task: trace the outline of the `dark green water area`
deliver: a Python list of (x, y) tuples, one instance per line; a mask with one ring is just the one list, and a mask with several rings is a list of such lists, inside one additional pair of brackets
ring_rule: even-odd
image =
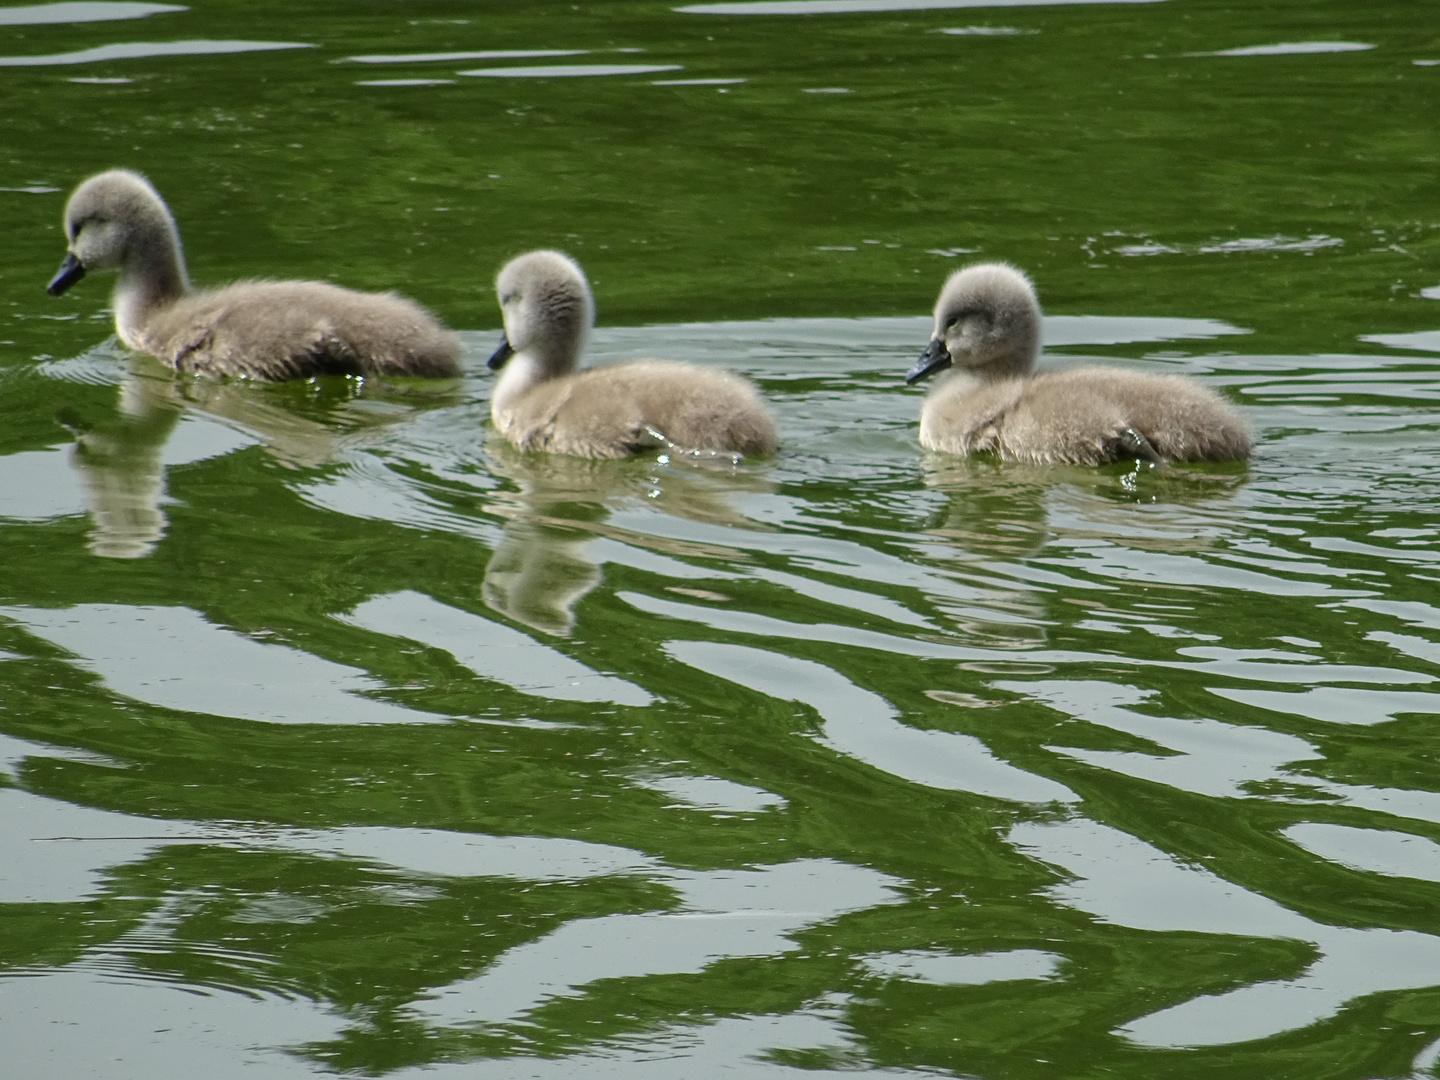
[[(8, 1076), (164, 1080), (345, 1076), (495, 1080), (883, 1077), (1375, 1080), (1440, 1076), (1440, 2), (1433, 0), (995, 4), (747, 3), (197, 1), (0, 5), (0, 1071)], [(305, 276), (412, 295), (466, 334), (465, 378), (432, 384), (328, 379), (272, 386), (178, 377), (116, 344), (103, 276), (50, 299), (65, 195), (86, 175), (116, 165), (145, 171), (175, 210), (195, 282)], [(1045, 366), (1090, 362), (1191, 375), (1237, 404), (1260, 438), (1248, 465), (1038, 469), (926, 454), (916, 443), (922, 389), (903, 385), (946, 273), (995, 258), (1031, 272), (1047, 311)], [(534, 247), (563, 247), (588, 268), (600, 311), (590, 362), (663, 355), (746, 372), (775, 404), (785, 448), (734, 468), (652, 456), (607, 464), (519, 455), (490, 436), (488, 355), (498, 340), (494, 271)]]

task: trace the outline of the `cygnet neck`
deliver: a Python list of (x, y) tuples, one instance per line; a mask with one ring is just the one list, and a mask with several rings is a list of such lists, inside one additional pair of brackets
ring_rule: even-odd
[(178, 300), (189, 291), (190, 285), (177, 231), (167, 215), (167, 220), (138, 222), (121, 267), (113, 298), (117, 329), (122, 340), (131, 347), (140, 347), (139, 338), (146, 323), (157, 312)]
[(983, 365), (954, 364), (935, 380), (936, 389), (942, 384), (966, 387), (967, 391), (977, 390), (985, 386), (1008, 380), (1027, 379), (1034, 375), (1035, 353), (1018, 351), (1004, 354)]
[(573, 373), (583, 344), (583, 335), (560, 340), (536, 341), (516, 350), (506, 363), (492, 396), (494, 411), (503, 411), (533, 388), (541, 383)]

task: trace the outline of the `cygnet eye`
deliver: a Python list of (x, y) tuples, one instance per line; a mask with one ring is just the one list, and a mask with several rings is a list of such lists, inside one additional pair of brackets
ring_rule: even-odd
[(519, 293), (516, 291), (512, 291), (501, 296), (501, 302), (502, 306), (508, 306), (514, 301), (519, 298)]
[(952, 316), (945, 324), (944, 329), (948, 332), (954, 328), (959, 321), (959, 316)]

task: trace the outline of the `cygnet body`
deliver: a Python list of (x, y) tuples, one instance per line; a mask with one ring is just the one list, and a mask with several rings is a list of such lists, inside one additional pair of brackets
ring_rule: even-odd
[(394, 293), (359, 293), (319, 281), (246, 281), (211, 290), (191, 291), (177, 226), (165, 202), (142, 175), (117, 168), (89, 178), (74, 191), (64, 211), (69, 253), (47, 291), (58, 296), (91, 270), (114, 270), (120, 273), (113, 300), (117, 334), (129, 348), (151, 354), (178, 371), (279, 380), (329, 373), (396, 376), (453, 377), (460, 374), (461, 342), (421, 306)]
[(555, 251), (536, 251), (515, 258), (501, 270), (495, 283), (504, 319), (505, 339), (490, 361), (491, 369), (503, 370), (492, 396), (492, 418), (497, 430), (518, 448), (594, 458), (617, 458), (664, 446), (683, 452), (755, 455), (774, 453), (779, 442), (773, 417), (753, 385), (736, 374), (679, 362), (644, 360), (574, 372), (575, 365), (594, 321), (594, 301), (582, 268), (567, 256)]
[(1040, 343), (1041, 311), (1032, 283), (1023, 273), (1004, 263), (973, 265), (950, 275), (936, 303), (932, 341), (905, 378), (909, 384), (948, 368), (926, 398), (922, 411), (920, 441), (928, 449), (965, 455), (987, 453), (1018, 462), (1093, 465), (1123, 459), (1158, 461), (1221, 461), (1247, 458), (1255, 441), (1248, 424), (1218, 394), (1182, 376), (1141, 373), (1114, 368), (1090, 367), (1036, 374), (1033, 370)]

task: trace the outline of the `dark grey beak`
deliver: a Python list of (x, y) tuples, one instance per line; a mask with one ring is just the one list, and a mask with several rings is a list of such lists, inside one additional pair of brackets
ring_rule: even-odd
[(72, 253), (67, 255), (58, 272), (47, 287), (47, 292), (53, 296), (59, 296), (63, 294), (86, 274), (85, 266)]
[(513, 354), (514, 350), (507, 338), (502, 336), (501, 343), (489, 359), (488, 365), (491, 370), (498, 370), (502, 368)]
[(942, 338), (936, 337), (931, 340), (922, 354), (906, 375), (905, 380), (907, 384), (913, 384), (951, 365), (952, 359)]

